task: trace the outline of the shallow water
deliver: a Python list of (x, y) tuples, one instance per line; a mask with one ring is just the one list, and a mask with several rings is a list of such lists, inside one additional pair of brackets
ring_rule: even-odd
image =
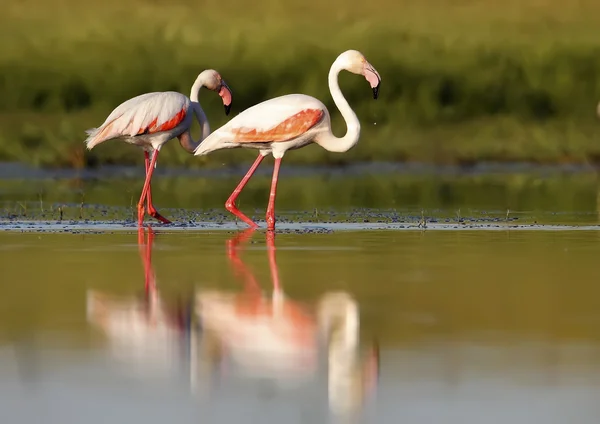
[(134, 231), (103, 234), (0, 233), (3, 278), (0, 291), (0, 421), (9, 422), (157, 422), (168, 419), (180, 422), (365, 422), (372, 423), (440, 421), (454, 423), (478, 421), (497, 422), (596, 423), (600, 415), (595, 393), (600, 387), (600, 271), (596, 263), (600, 253), (600, 237), (597, 231), (448, 231), (440, 232), (350, 231), (327, 233), (280, 233), (271, 239), (263, 232), (163, 232), (159, 229), (138, 234)]
[[(578, 169), (548, 169), (543, 167), (521, 170), (501, 167), (465, 172), (452, 168), (425, 169), (377, 164), (338, 169), (282, 167), (276, 203), (277, 216), (282, 224), (320, 224), (333, 222), (359, 224), (404, 224), (521, 224), (600, 225), (600, 178), (597, 172)], [(127, 224), (133, 224), (136, 214), (135, 208), (143, 183), (140, 168), (106, 169), (77, 173), (70, 171), (58, 172), (55, 179), (33, 178), (26, 172), (10, 174), (10, 178), (0, 179), (0, 224), (15, 221), (84, 222), (88, 221)], [(154, 205), (177, 226), (207, 223), (231, 227), (236, 222), (224, 208), (225, 201), (246, 170), (241, 167), (235, 169), (180, 172), (158, 168), (152, 185)], [(238, 200), (238, 207), (255, 220), (263, 223), (270, 185), (270, 167), (266, 163), (242, 192)]]
[[(597, 423), (600, 415), (596, 392), (600, 387), (600, 247), (598, 185), (595, 174), (508, 174), (470, 175), (366, 175), (291, 177), (281, 182), (277, 235), (243, 230), (220, 206), (238, 177), (216, 179), (165, 176), (154, 184), (155, 204), (176, 223), (138, 231), (132, 221), (129, 199), (140, 187), (140, 179), (0, 180), (0, 199), (5, 207), (0, 227), (0, 422), (38, 423), (164, 422), (361, 423), (485, 422), (490, 423)], [(239, 206), (261, 220), (269, 178), (261, 176)]]

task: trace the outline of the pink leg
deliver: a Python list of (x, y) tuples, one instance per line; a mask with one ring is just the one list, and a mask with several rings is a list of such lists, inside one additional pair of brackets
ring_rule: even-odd
[(228, 257), (230, 258), (235, 255), (235, 251), (240, 245), (244, 244), (251, 238), (254, 233), (256, 229), (252, 227), (238, 233), (232, 238), (226, 241)]
[(155, 276), (152, 266), (152, 251), (154, 239), (154, 233), (151, 227), (148, 227), (148, 239), (146, 249), (146, 253), (144, 261), (145, 275), (145, 288), (146, 292), (152, 291), (156, 289), (156, 285)]
[[(149, 215), (163, 223), (168, 224), (172, 222), (165, 218), (156, 210), (153, 204), (152, 199), (152, 189), (150, 184), (146, 198), (146, 205), (147, 211)], [(150, 160), (149, 153), (144, 151), (145, 155), (145, 161), (146, 175), (149, 170)]]
[(240, 219), (255, 229), (258, 225), (236, 208), (235, 202), (240, 193), (249, 180), (260, 164), (264, 157), (261, 153), (259, 155), (249, 170), (232, 193), (228, 199), (225, 204), (226, 209)]
[(138, 228), (138, 244), (140, 252), (140, 257), (144, 266), (145, 284), (145, 289), (147, 295), (150, 290), (155, 290), (155, 275), (152, 266), (151, 256), (154, 238), (154, 233), (151, 227), (148, 227), (148, 241), (145, 240), (145, 228)]
[(239, 233), (233, 238), (227, 241), (227, 251), (229, 260), (233, 268), (234, 272), (245, 280), (245, 287), (248, 292), (256, 293), (260, 293), (260, 287), (253, 273), (243, 262), (238, 256), (237, 251), (240, 245), (248, 241), (254, 233), (255, 228), (251, 227)]
[(275, 233), (271, 231), (267, 231), (266, 236), (268, 253), (270, 269), (272, 278), (272, 282), (274, 291), (280, 291), (280, 286), (278, 270), (276, 261), (275, 246)]
[(275, 159), (272, 181), (268, 206), (266, 215), (267, 227), (268, 230), (275, 230), (275, 202), (279, 170), (280, 168), (281, 158), (277, 158), (279, 159)]
[(146, 178), (138, 204), (138, 227), (143, 225), (144, 214), (145, 210), (144, 206), (144, 202), (149, 191), (150, 183), (155, 166), (159, 151), (155, 151), (147, 169)]

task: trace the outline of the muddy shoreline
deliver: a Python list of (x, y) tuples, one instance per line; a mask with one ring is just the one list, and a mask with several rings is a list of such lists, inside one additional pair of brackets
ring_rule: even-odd
[[(501, 223), (443, 223), (435, 222), (424, 225), (417, 223), (367, 223), (345, 222), (316, 223), (302, 222), (283, 222), (277, 226), (277, 232), (286, 233), (304, 233), (344, 231), (459, 231), (600, 231), (600, 225), (556, 225)], [(96, 232), (101, 233), (124, 232), (135, 232), (139, 229), (133, 221), (72, 221), (68, 222), (46, 221), (9, 221), (0, 221), (0, 232), (34, 232), (69, 233)], [(239, 231), (246, 230), (246, 226), (232, 222), (217, 223), (213, 222), (195, 222), (193, 223), (177, 223), (166, 225), (150, 225), (155, 231), (167, 233), (172, 232)], [(263, 222), (261, 226), (257, 231), (265, 231)]]

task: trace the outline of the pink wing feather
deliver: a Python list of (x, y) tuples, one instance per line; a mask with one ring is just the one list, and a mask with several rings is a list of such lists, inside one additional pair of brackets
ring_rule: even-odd
[(312, 109), (308, 108), (300, 111), (289, 117), (272, 127), (267, 129), (240, 127), (230, 129), (233, 135), (232, 141), (239, 143), (268, 142), (278, 142), (287, 141), (297, 137), (303, 134), (320, 121), (324, 113), (322, 109)]
[(323, 120), (326, 113), (326, 106), (316, 98), (301, 94), (289, 94), (262, 102), (247, 109), (232, 119), (227, 123), (209, 135), (195, 150), (194, 155), (204, 155), (225, 148), (237, 147), (244, 144), (255, 143), (284, 142), (298, 137), (309, 130)]
[(190, 101), (188, 97), (180, 93), (174, 92), (156, 92), (141, 95), (126, 101), (117, 107), (113, 111), (99, 128), (87, 130), (88, 137), (85, 141), (89, 150), (106, 140), (125, 136), (130, 137), (145, 134), (152, 134), (171, 130), (181, 123), (185, 118), (189, 107)]

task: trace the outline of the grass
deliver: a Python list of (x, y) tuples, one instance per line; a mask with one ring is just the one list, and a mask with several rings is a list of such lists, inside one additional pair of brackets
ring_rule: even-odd
[[(22, 1), (6, 5), (0, 18), (0, 37), (6, 41), (0, 48), (0, 161), (24, 161), (40, 166), (90, 167), (105, 163), (140, 164), (142, 155), (137, 148), (109, 142), (88, 153), (83, 149), (84, 129), (99, 125), (113, 108), (128, 98), (149, 91), (177, 90), (187, 94), (196, 75), (205, 68), (217, 68), (234, 90), (233, 115), (262, 100), (294, 91), (317, 96), (333, 111), (335, 134), (342, 135), (345, 127), (328, 93), (326, 77), (330, 64), (340, 52), (351, 47), (363, 51), (383, 77), (379, 101), (372, 100), (366, 81), (352, 75), (341, 75), (341, 87), (363, 123), (361, 143), (346, 155), (332, 154), (314, 146), (286, 156), (286, 162), (335, 164), (354, 161), (384, 160), (447, 163), (470, 163), (478, 161), (597, 162), (600, 158), (596, 105), (600, 99), (600, 40), (596, 37), (600, 22), (600, 4), (592, 0), (566, 3), (555, 0), (460, 1), (440, 0), (408, 1), (374, 0), (366, 3), (357, 0), (258, 2), (227, 1), (107, 1), (93, 6), (72, 0)], [(228, 151), (194, 159), (173, 142), (164, 149), (160, 164), (195, 167), (250, 161), (253, 153)], [(217, 95), (202, 92), (200, 99), (214, 129), (226, 122)]]
[[(298, 220), (313, 218), (322, 222), (330, 219), (355, 220), (372, 219), (374, 223), (391, 215), (413, 221), (448, 218), (457, 221), (474, 217), (507, 220), (517, 217), (522, 225), (536, 219), (540, 223), (597, 223), (600, 204), (600, 179), (597, 173), (552, 174), (526, 172), (513, 174), (435, 175), (402, 174), (341, 176), (330, 175), (302, 176), (282, 175), (277, 196), (277, 212), (292, 216), (297, 212), (300, 216)], [(128, 219), (133, 216), (143, 181), (139, 178), (117, 178), (96, 180), (0, 180), (0, 219), (14, 218), (59, 220), (62, 208), (64, 220), (97, 219)], [(153, 181), (153, 199), (158, 209), (177, 222), (185, 222), (189, 219), (202, 220), (205, 213), (220, 215), (219, 219), (232, 220), (233, 216), (224, 209), (225, 201), (238, 182), (240, 176), (225, 178), (175, 177), (162, 176)], [(238, 207), (246, 213), (263, 220), (269, 195), (270, 177), (266, 168), (263, 173), (252, 179), (239, 198)]]

